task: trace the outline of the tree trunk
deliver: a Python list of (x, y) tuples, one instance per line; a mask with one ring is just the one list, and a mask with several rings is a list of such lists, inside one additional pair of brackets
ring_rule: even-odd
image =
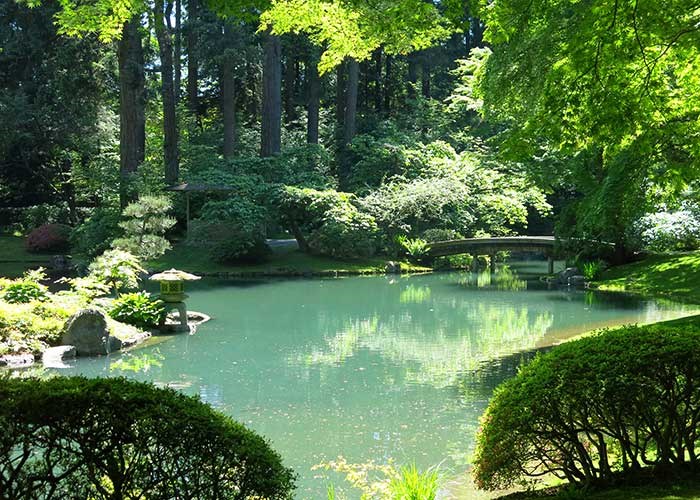
[(258, 96), (259, 95), (257, 81), (258, 83), (258, 74), (255, 66), (248, 61), (246, 61), (246, 72), (245, 83), (246, 93), (244, 93), (246, 114), (249, 120), (248, 123), (253, 124), (257, 123), (257, 119), (260, 112)]
[(343, 137), (345, 146), (350, 144), (356, 133), (356, 121), (358, 97), (359, 71), (359, 65), (356, 59), (349, 59), (347, 64), (348, 70), (347, 88), (346, 93), (345, 105), (344, 124)]
[(390, 114), (393, 94), (392, 74), (393, 64), (393, 60), (392, 56), (387, 54), (385, 61), (384, 93), (384, 103), (383, 108), (386, 114)]
[(381, 86), (382, 66), (382, 49), (378, 48), (373, 55), (374, 64), (373, 81), (373, 89), (374, 107), (376, 112), (379, 113), (382, 111), (382, 90)]
[(484, 25), (479, 18), (475, 17), (471, 19), (471, 30), (472, 34), (471, 45), (472, 48), (477, 47), (484, 47), (483, 38), (485, 29)]
[(421, 73), (421, 81), (422, 93), (423, 97), (429, 99), (431, 96), (431, 67), (428, 53), (425, 53), (421, 66), (422, 66)]
[(223, 150), (223, 154), (226, 159), (232, 158), (235, 152), (236, 132), (235, 99), (235, 63), (233, 50), (229, 45), (229, 40), (233, 37), (232, 28), (229, 23), (225, 23), (224, 28), (224, 35), (226, 47), (223, 57), (221, 72), (221, 104), (224, 128)]
[(279, 37), (265, 32), (264, 37), (265, 52), (263, 70), (263, 91), (261, 137), (261, 157), (267, 157), (278, 154), (281, 150), (281, 63), (281, 43)]
[(182, 0), (175, 0), (175, 34), (174, 57), (174, 85), (176, 102), (179, 101), (181, 89), (181, 65), (182, 43), (181, 30), (182, 8)]
[(347, 81), (345, 97), (345, 110), (343, 128), (343, 143), (340, 151), (339, 166), (340, 164), (339, 177), (339, 186), (341, 190), (345, 191), (349, 190), (351, 171), (351, 159), (349, 153), (348, 147), (355, 135), (356, 131), (356, 122), (359, 74), (359, 63), (354, 59), (349, 59), (347, 63)]
[(176, 115), (176, 108), (173, 75), (173, 62), (172, 39), (170, 20), (173, 4), (169, 1), (164, 5), (162, 0), (156, 0), (154, 7), (154, 29), (158, 43), (161, 63), (161, 89), (163, 108), (165, 182), (170, 185), (175, 184), (179, 177), (178, 138)]
[(187, 49), (188, 53), (187, 68), (188, 73), (187, 78), (187, 88), (188, 102), (190, 109), (193, 113), (198, 114), (198, 71), (197, 48), (197, 32), (198, 0), (188, 0), (188, 18), (187, 22), (188, 26), (187, 35)]
[(342, 129), (345, 115), (345, 93), (346, 79), (345, 75), (346, 71), (346, 63), (344, 62), (339, 64), (336, 70), (336, 111), (336, 121), (339, 129)]
[(310, 54), (306, 65), (308, 86), (307, 121), (307, 142), (311, 144), (319, 144), (319, 120), (320, 98), (320, 79), (317, 66), (318, 62), (318, 55), (313, 49)]
[(415, 54), (410, 54), (408, 57), (407, 94), (410, 100), (416, 98), (416, 86), (418, 79), (418, 63)]
[(293, 54), (291, 48), (288, 44), (287, 49), (287, 54), (284, 67), (284, 122), (288, 124), (296, 119), (295, 98), (296, 69), (296, 58)]
[(129, 180), (144, 160), (145, 150), (145, 91), (144, 58), (140, 29), (140, 19), (135, 17), (124, 25), (118, 48), (120, 95), (119, 111), (120, 117), (120, 204), (123, 208), (131, 201), (128, 191)]

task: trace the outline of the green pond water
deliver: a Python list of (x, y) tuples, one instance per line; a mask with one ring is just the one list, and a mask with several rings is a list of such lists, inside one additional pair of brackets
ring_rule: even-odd
[(207, 280), (188, 287), (190, 309), (207, 313), (213, 318), (193, 335), (184, 334), (161, 338), (149, 345), (124, 354), (83, 360), (59, 373), (95, 376), (128, 376), (198, 395), (205, 401), (264, 435), (299, 474), (298, 498), (322, 499), (329, 481), (346, 488), (341, 475), (311, 468), (316, 464), (342, 456), (350, 463), (376, 462), (414, 463), (423, 468), (438, 464), (446, 477), (455, 479), (451, 490), (463, 488), (479, 419), (496, 384), (515, 373), (518, 365), (534, 351), (596, 327), (677, 317), (687, 313), (683, 306), (618, 295), (550, 289), (537, 281), (526, 281), (503, 269), (493, 280), (488, 274), (451, 273), (402, 277), (363, 277), (338, 279), (251, 281)]

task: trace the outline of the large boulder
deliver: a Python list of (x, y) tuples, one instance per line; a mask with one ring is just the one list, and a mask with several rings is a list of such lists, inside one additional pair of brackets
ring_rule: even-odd
[(557, 284), (564, 285), (570, 285), (570, 278), (582, 275), (578, 268), (574, 267), (569, 267), (557, 274), (556, 280)]
[(109, 330), (105, 316), (101, 311), (94, 309), (85, 309), (78, 312), (71, 317), (66, 324), (65, 331), (62, 340), (62, 344), (75, 346), (77, 356), (91, 356), (108, 354), (120, 348), (122, 343), (115, 338), (110, 338)]

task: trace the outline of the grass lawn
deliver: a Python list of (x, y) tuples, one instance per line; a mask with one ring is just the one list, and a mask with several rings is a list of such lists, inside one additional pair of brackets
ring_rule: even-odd
[(29, 253), (26, 249), (23, 237), (7, 235), (0, 235), (0, 276), (13, 278), (19, 276), (27, 269), (47, 265), (50, 257), (48, 254), (43, 254)]
[[(176, 244), (173, 249), (157, 260), (145, 263), (148, 269), (159, 271), (174, 267), (191, 272), (200, 273), (224, 273), (239, 274), (255, 273), (278, 274), (330, 273), (337, 272), (341, 274), (345, 273), (368, 274), (384, 272), (387, 258), (380, 257), (357, 260), (349, 260), (343, 261), (325, 257), (313, 256), (288, 248), (276, 248), (268, 261), (260, 264), (244, 265), (233, 265), (221, 264), (211, 261), (205, 250), (180, 244)], [(28, 253), (24, 245), (24, 238), (10, 235), (0, 235), (0, 276), (13, 278), (19, 276), (27, 269), (47, 265), (51, 255)], [(408, 262), (402, 262), (402, 269), (416, 272), (431, 270)]]
[[(274, 250), (269, 260), (261, 264), (241, 265), (232, 265), (222, 264), (211, 261), (206, 251), (199, 248), (179, 244), (169, 251), (160, 259), (145, 263), (147, 268), (159, 271), (175, 267), (189, 272), (200, 273), (218, 273), (245, 274), (249, 273), (284, 274), (309, 273), (315, 274), (329, 272), (370, 274), (384, 271), (387, 259), (380, 257), (356, 260), (338, 260), (326, 257), (314, 256), (289, 248), (279, 248)], [(430, 271), (430, 269), (406, 262), (402, 262), (402, 269), (418, 272), (423, 271)]]
[(598, 491), (577, 492), (563, 491), (558, 494), (551, 491), (546, 491), (531, 493), (517, 493), (499, 497), (499, 500), (532, 500), (539, 499), (592, 500), (672, 500), (691, 499), (700, 500), (700, 477), (696, 478), (688, 478), (666, 483), (662, 482), (641, 486), (624, 486)]
[(675, 299), (695, 303), (700, 303), (700, 251), (658, 255), (652, 255), (641, 261), (612, 268), (604, 272), (598, 281), (594, 283), (600, 290), (615, 291), (625, 291)]

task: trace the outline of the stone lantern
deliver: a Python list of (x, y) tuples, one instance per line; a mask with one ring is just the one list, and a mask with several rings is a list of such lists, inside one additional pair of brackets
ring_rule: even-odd
[[(201, 277), (175, 269), (172, 269), (150, 276), (149, 280), (160, 282), (160, 294), (159, 298), (165, 303), (166, 314), (173, 310), (177, 310), (179, 314), (180, 324), (177, 328), (178, 331), (189, 331), (187, 310), (185, 300), (188, 296), (184, 292), (184, 282), (197, 280)], [(165, 318), (159, 327), (164, 328)]]

